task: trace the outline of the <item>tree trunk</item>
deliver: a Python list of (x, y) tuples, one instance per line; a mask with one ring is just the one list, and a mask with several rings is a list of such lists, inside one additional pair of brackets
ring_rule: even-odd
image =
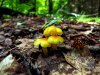
[(80, 13), (81, 13), (81, 0), (77, 0), (77, 12)]
[(91, 15), (94, 14), (94, 5), (93, 7), (94, 3), (93, 0), (91, 0), (91, 10), (90, 8), (91, 12)]
[(99, 1), (98, 12), (98, 16), (100, 16), (100, 0)]
[(52, 0), (49, 0), (49, 14), (52, 14), (53, 7), (52, 4), (53, 6)]
[(32, 9), (30, 10), (36, 12), (36, 0), (34, 0), (33, 4), (32, 2), (33, 6)]

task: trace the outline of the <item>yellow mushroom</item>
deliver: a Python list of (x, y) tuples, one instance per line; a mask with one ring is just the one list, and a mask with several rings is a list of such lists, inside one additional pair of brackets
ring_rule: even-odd
[(62, 35), (63, 33), (61, 29), (55, 26), (49, 26), (51, 27), (46, 28), (43, 33), (45, 37), (46, 36), (47, 37), (53, 35)]
[(34, 41), (34, 47), (37, 48), (38, 48), (41, 43), (41, 40), (43, 39), (38, 39)]
[(57, 45), (63, 43), (64, 41), (64, 39), (60, 36), (51, 36), (48, 38), (48, 42), (52, 44), (52, 48), (56, 50), (57, 50)]
[(34, 46), (39, 46), (39, 44), (42, 48), (44, 55), (47, 56), (48, 54), (48, 49), (46, 48), (51, 47), (51, 44), (49, 43), (47, 38), (40, 38), (42, 39), (38, 39), (34, 42)]
[(63, 33), (61, 29), (56, 27), (57, 35), (62, 35)]

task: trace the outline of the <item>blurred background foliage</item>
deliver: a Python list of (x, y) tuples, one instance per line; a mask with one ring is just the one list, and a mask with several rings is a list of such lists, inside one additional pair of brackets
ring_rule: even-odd
[[(18, 13), (14, 15), (16, 15), (21, 13), (25, 15), (38, 15), (54, 17), (62, 18), (66, 18), (70, 20), (78, 20), (80, 21), (84, 19), (84, 17), (87, 21), (86, 17), (87, 18), (89, 17), (88, 21), (94, 20), (99, 20), (100, 12), (100, 0), (87, 0), (89, 1), (85, 0), (0, 0), (0, 14), (2, 18), (2, 15), (7, 15), (5, 14), (9, 15), (13, 15), (10, 13), (9, 13), (11, 10), (13, 14), (17, 12)], [(5, 10), (8, 9), (10, 10)], [(8, 14), (7, 13), (8, 11)], [(94, 18), (95, 17), (97, 18)], [(91, 17), (91, 20), (90, 19)]]

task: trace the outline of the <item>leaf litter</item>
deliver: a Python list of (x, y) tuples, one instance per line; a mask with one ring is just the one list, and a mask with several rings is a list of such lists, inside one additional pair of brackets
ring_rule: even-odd
[[(15, 68), (11, 69), (8, 68), (8, 67), (6, 67), (8, 72), (6, 72), (3, 70), (1, 74), (4, 75), (14, 75), (16, 74), (21, 75), (19, 74), (26, 75), (24, 74), (31, 75), (71, 75), (99, 75), (100, 73), (100, 33), (100, 25), (88, 24), (80, 22), (81, 23), (79, 23), (75, 21), (69, 21), (65, 20), (57, 26), (61, 28), (62, 29), (64, 33), (62, 36), (65, 39), (64, 44), (59, 46), (58, 51), (50, 52), (48, 57), (44, 57), (41, 48), (34, 48), (34, 47), (33, 43), (35, 39), (42, 37), (43, 37), (43, 30), (41, 29), (44, 23), (44, 22), (43, 18), (38, 17), (38, 16), (34, 18), (35, 17), (29, 17), (25, 16), (27, 17), (20, 17), (9, 19), (5, 19), (1, 22), (0, 33), (0, 66), (2, 66), (1, 64), (10, 54), (16, 61), (11, 62), (14, 59), (6, 61), (10, 62), (9, 66), (11, 68), (11, 63), (16, 62), (14, 65), (16, 66)], [(83, 48), (83, 45), (87, 46), (91, 54), (92, 55), (86, 56), (80, 56), (78, 52), (77, 54), (77, 49), (81, 48)], [(71, 46), (73, 43), (75, 39), (76, 38), (83, 43), (82, 47), (75, 47), (76, 49), (75, 49)], [(93, 30), (87, 34), (83, 34), (86, 33), (86, 32), (91, 30), (91, 26), (94, 26)], [(22, 69), (20, 72), (17, 68)], [(83, 32), (85, 32), (84, 33), (80, 33)], [(87, 50), (86, 47), (85, 50)], [(4, 63), (3, 63), (4, 65), (6, 64)], [(2, 69), (5, 67), (1, 68)], [(76, 52), (74, 51), (76, 50)]]

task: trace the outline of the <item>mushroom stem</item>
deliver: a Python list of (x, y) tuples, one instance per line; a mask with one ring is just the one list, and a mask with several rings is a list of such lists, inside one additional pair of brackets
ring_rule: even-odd
[(44, 55), (45, 56), (49, 55), (48, 54), (48, 49), (46, 48), (42, 48)]
[(57, 44), (52, 44), (52, 48), (53, 50), (57, 50)]

